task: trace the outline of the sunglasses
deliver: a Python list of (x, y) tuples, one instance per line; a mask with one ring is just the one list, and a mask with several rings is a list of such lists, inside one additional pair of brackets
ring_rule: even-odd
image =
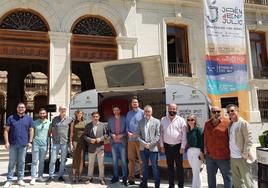
[(231, 113), (235, 112), (235, 110), (231, 110), (227, 111), (228, 114)]
[(195, 121), (195, 119), (187, 119), (187, 121)]
[(221, 113), (221, 111), (212, 111), (212, 114)]

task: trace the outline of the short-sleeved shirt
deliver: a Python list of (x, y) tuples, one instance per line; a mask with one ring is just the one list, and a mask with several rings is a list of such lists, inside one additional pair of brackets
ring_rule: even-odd
[(52, 121), (51, 125), (52, 133), (53, 144), (67, 144), (68, 142), (68, 137), (70, 124), (71, 124), (73, 120), (72, 118), (67, 116), (62, 119), (61, 120), (60, 116), (56, 116)]
[(47, 145), (48, 137), (48, 133), (50, 125), (50, 121), (46, 119), (43, 121), (39, 120), (41, 119), (36, 119), (38, 120), (34, 121), (34, 135), (33, 142), (34, 144), (43, 145)]
[(25, 146), (28, 144), (29, 140), (29, 129), (33, 127), (34, 125), (33, 119), (28, 115), (26, 114), (20, 117), (18, 114), (16, 114), (8, 117), (6, 126), (8, 126), (10, 127), (9, 132), (9, 143), (12, 145), (21, 145)]
[(209, 157), (215, 160), (226, 160), (230, 159), (229, 140), (228, 130), (229, 122), (223, 119), (221, 119), (219, 124), (214, 126), (212, 123), (212, 119), (211, 119), (205, 123), (204, 132), (204, 145), (207, 153)]

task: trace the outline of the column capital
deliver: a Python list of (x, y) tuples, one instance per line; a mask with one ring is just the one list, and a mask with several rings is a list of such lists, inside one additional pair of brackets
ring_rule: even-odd
[(53, 32), (49, 31), (48, 34), (49, 32), (50, 40), (53, 41), (62, 42), (62, 43), (66, 42), (70, 42), (72, 35), (72, 33), (57, 32)]
[(122, 37), (117, 37), (116, 40), (118, 44), (119, 45), (120, 45), (124, 48), (132, 48), (137, 44), (137, 40), (139, 40), (135, 37), (128, 37), (120, 36)]

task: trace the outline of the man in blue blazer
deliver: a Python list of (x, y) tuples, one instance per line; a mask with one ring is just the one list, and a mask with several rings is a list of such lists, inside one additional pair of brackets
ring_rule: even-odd
[(152, 116), (153, 110), (152, 112), (152, 108), (149, 104), (144, 107), (144, 118), (139, 121), (138, 124), (138, 139), (140, 142), (140, 154), (142, 161), (142, 176), (143, 174), (142, 181), (139, 187), (142, 188), (148, 188), (148, 183), (147, 185), (148, 177), (148, 165), (149, 159), (150, 159), (152, 167), (154, 179), (155, 181), (155, 188), (159, 188), (160, 186), (160, 178), (158, 166), (158, 147), (157, 145), (159, 141), (160, 137), (160, 121)]
[(127, 139), (126, 123), (126, 119), (125, 117), (120, 115), (121, 112), (119, 107), (114, 105), (113, 110), (114, 116), (108, 119), (108, 131), (109, 135), (111, 138), (111, 143), (113, 162), (113, 173), (114, 175), (111, 181), (111, 183), (115, 183), (119, 181), (118, 172), (118, 161), (119, 155), (120, 155), (122, 166), (122, 172), (123, 176), (122, 178), (122, 182), (126, 187), (127, 185), (127, 161), (126, 157)]

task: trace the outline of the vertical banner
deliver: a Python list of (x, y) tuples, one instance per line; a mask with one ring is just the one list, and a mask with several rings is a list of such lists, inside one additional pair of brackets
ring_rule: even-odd
[(244, 11), (244, 0), (204, 0), (204, 7), (205, 9), (204, 14), (205, 41), (206, 55), (205, 59), (206, 63), (206, 71), (207, 89), (208, 95), (214, 105), (221, 106), (221, 98), (238, 97), (238, 101), (240, 109), (241, 115), (249, 121), (249, 100), (248, 87), (249, 89), (248, 80), (247, 66), (246, 43), (245, 34)]

